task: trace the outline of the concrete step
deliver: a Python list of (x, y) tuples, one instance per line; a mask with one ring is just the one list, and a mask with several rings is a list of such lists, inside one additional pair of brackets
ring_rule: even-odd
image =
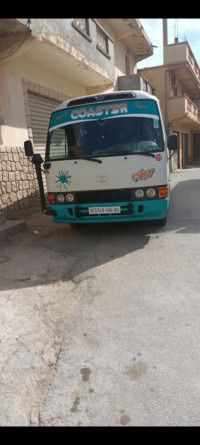
[(7, 219), (6, 221), (0, 224), (0, 242), (4, 241), (11, 237), (11, 236), (15, 235), (20, 232), (28, 230), (27, 229), (27, 223), (23, 221), (17, 220), (13, 221), (13, 220), (8, 221)]

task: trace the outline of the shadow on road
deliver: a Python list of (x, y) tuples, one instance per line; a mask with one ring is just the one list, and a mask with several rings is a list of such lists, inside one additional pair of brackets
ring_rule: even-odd
[(150, 239), (150, 232), (159, 230), (153, 227), (151, 223), (129, 223), (107, 224), (84, 225), (73, 229), (67, 224), (53, 224), (49, 218), (39, 213), (38, 218), (29, 219), (27, 233), (20, 234), (1, 244), (1, 252), (0, 265), (1, 275), (0, 290), (6, 290), (19, 288), (36, 286), (61, 281), (68, 281), (96, 267), (131, 253), (140, 249), (143, 249)]
[(152, 222), (83, 225), (73, 229), (67, 224), (55, 224), (51, 222), (51, 218), (40, 213), (27, 219), (28, 232), (20, 234), (1, 244), (0, 269), (0, 290), (27, 288), (62, 281), (74, 280), (78, 276), (94, 268), (144, 248), (149, 243), (151, 233), (162, 233), (171, 230), (175, 230), (177, 234), (184, 233), (200, 233), (200, 181), (196, 179), (189, 179), (185, 175), (173, 177), (179, 180), (174, 182), (171, 194), (171, 200), (167, 225), (160, 229)]

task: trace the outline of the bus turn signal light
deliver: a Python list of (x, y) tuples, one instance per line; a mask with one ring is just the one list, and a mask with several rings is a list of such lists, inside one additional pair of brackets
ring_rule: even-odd
[(52, 193), (48, 193), (48, 200), (49, 204), (54, 204), (55, 203), (54, 194)]
[(158, 197), (159, 199), (163, 199), (168, 197), (168, 186), (163, 186), (165, 187), (159, 187), (158, 190)]

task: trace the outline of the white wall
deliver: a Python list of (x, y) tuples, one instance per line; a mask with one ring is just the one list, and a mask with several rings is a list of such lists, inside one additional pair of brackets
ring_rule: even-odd
[[(37, 55), (37, 59), (34, 60), (33, 54), (44, 54), (38, 52), (37, 45), (42, 45), (41, 41), (36, 39), (26, 43), (27, 47), (26, 51), (20, 55), (19, 51), (14, 57), (1, 62), (0, 81), (0, 95), (1, 99), (0, 110), (0, 145), (13, 146), (23, 146), (24, 140), (28, 139), (28, 133), (24, 94), (23, 90), (22, 79), (33, 82), (39, 86), (61, 93), (67, 97), (75, 97), (87, 94), (85, 87), (73, 82), (73, 77), (67, 77), (67, 69), (65, 69), (62, 76), (62, 70), (53, 71), (53, 65), (45, 66), (45, 62), (41, 55)], [(118, 76), (125, 75), (125, 54), (127, 54), (127, 48), (122, 41), (118, 41), (112, 29), (104, 19), (97, 20), (99, 21), (115, 43), (111, 45), (113, 53), (113, 46), (114, 48), (114, 54), (112, 53), (112, 60), (111, 67), (114, 65), (115, 86), (110, 91), (117, 88), (117, 80)], [(131, 74), (137, 72), (134, 54), (129, 50)], [(54, 20), (53, 25), (58, 22), (59, 28), (64, 20)], [(96, 30), (96, 24), (91, 21), (91, 31)], [(84, 40), (76, 31), (74, 35), (84, 43)], [(74, 32), (70, 22), (70, 28), (66, 31)], [(55, 52), (60, 51), (55, 45)], [(97, 54), (104, 60), (105, 56)], [(54, 52), (54, 46), (51, 46), (51, 51)], [(101, 67), (102, 61), (98, 59), (99, 64)], [(38, 27), (41, 21), (37, 19)]]
[(28, 139), (27, 121), (26, 116), (23, 90), (22, 83), (22, 79), (28, 80), (48, 89), (56, 91), (65, 95), (68, 97), (72, 97), (85, 94), (85, 89), (69, 80), (66, 81), (66, 77), (62, 76), (55, 76), (51, 70), (46, 70), (39, 65), (28, 63), (22, 56), (6, 64), (1, 70), (0, 80), (1, 96), (0, 114), (2, 118), (0, 121), (0, 145), (13, 146), (23, 146), (24, 140)]
[(98, 21), (110, 35), (111, 37), (114, 41), (114, 52), (115, 74), (115, 84), (117, 88), (117, 80), (118, 76), (122, 76), (126, 75), (125, 59), (125, 55), (128, 54), (130, 59), (130, 74), (134, 74), (137, 73), (137, 67), (136, 63), (135, 56), (131, 50), (127, 48), (127, 46), (122, 42), (124, 41), (118, 41), (114, 33), (112, 28), (110, 27), (105, 19), (98, 19)]

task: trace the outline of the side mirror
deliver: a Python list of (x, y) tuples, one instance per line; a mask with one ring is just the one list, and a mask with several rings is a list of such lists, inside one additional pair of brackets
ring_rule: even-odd
[(40, 154), (34, 154), (32, 159), (32, 163), (35, 165), (40, 165), (44, 162)]
[(28, 157), (33, 156), (33, 149), (32, 142), (29, 140), (28, 140), (24, 142), (25, 155)]
[(169, 151), (170, 150), (177, 150), (178, 148), (178, 137), (176, 133), (173, 133), (169, 135), (167, 141)]

